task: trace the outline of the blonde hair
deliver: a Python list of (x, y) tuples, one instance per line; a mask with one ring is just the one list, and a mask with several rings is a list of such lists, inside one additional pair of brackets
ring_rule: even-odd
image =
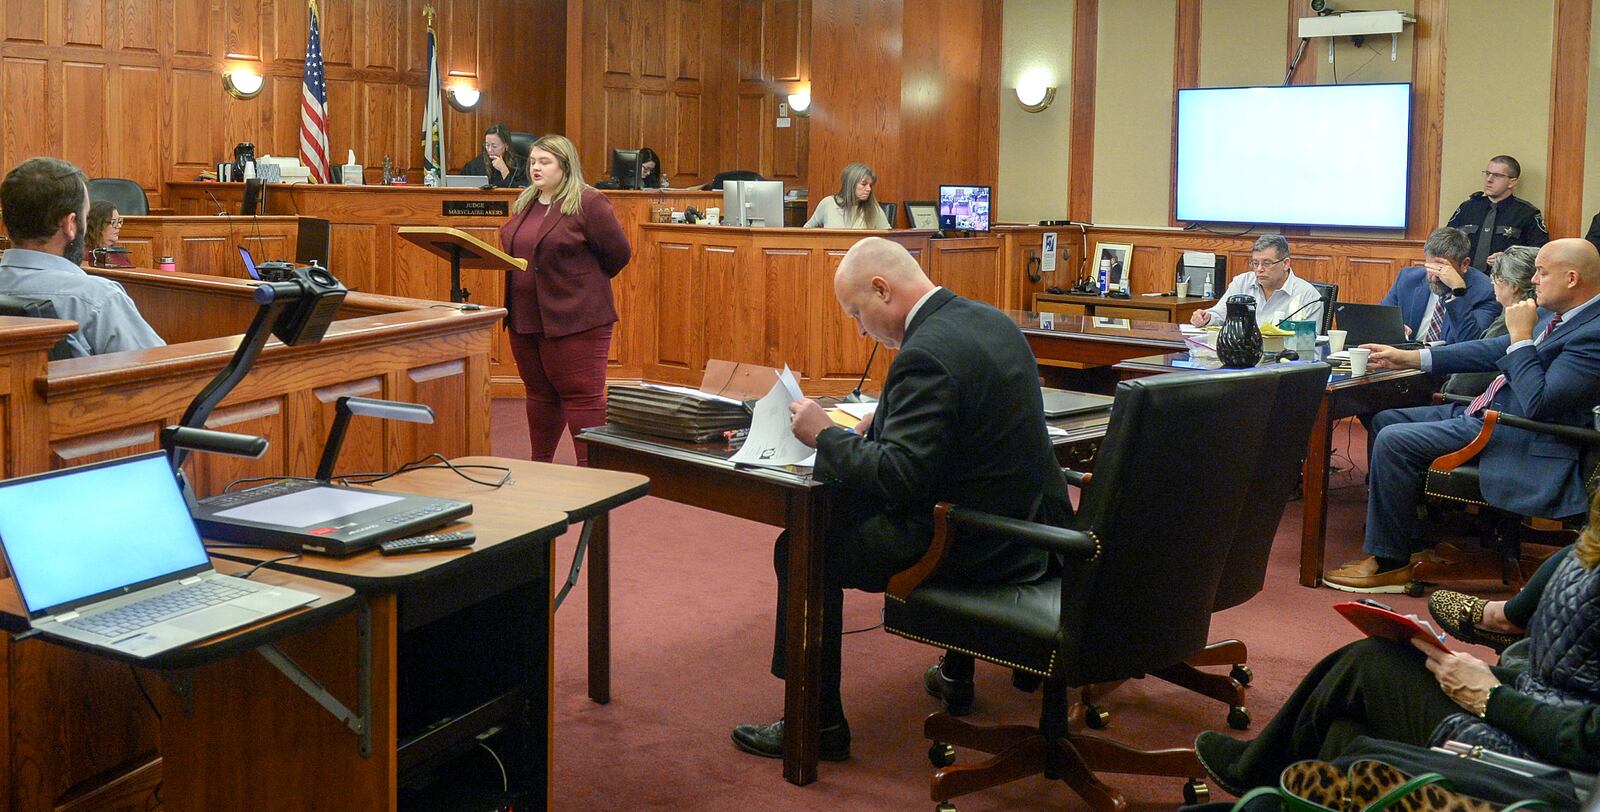
[(1584, 568), (1594, 568), (1600, 561), (1600, 491), (1596, 491), (1595, 497), (1591, 501), (1587, 523), (1574, 546), (1573, 554)]
[[(856, 162), (848, 165), (842, 170), (840, 191), (834, 198), (836, 204), (845, 218), (846, 224), (853, 224), (859, 221), (862, 225), (870, 227), (875, 218), (873, 212), (882, 210), (876, 198), (876, 188), (877, 176), (866, 163)], [(874, 185), (869, 197), (864, 201), (856, 199), (856, 186), (864, 179), (870, 179)]]
[[(562, 183), (552, 196), (550, 205), (565, 215), (574, 215), (580, 211), (582, 191), (586, 188), (577, 151), (570, 140), (559, 134), (548, 134), (541, 137), (531, 146), (528, 162), (531, 168), (533, 159), (531, 154), (533, 150), (542, 150), (553, 156), (561, 166), (564, 178)], [(513, 212), (519, 213), (538, 197), (540, 190), (531, 184), (519, 194), (513, 205)]]

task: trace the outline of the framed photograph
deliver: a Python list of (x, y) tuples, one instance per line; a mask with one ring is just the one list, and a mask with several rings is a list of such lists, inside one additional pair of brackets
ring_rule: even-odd
[(939, 229), (938, 206), (935, 201), (906, 201), (904, 205), (912, 229)]
[(1096, 243), (1091, 270), (1091, 278), (1098, 280), (1099, 271), (1104, 267), (1107, 271), (1107, 289), (1128, 292), (1131, 273), (1131, 261), (1133, 248), (1132, 244)]

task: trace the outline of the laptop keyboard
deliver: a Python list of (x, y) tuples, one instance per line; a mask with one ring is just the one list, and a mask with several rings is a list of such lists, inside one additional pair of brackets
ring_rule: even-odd
[(125, 635), (177, 616), (222, 603), (255, 591), (251, 586), (237, 587), (209, 580), (177, 589), (108, 611), (67, 621), (65, 625), (81, 630), (109, 637)]

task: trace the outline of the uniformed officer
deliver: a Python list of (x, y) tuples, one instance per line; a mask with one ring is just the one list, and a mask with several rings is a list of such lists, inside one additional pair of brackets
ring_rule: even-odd
[(1473, 245), (1471, 266), (1486, 271), (1498, 258), (1500, 253), (1511, 245), (1543, 246), (1549, 239), (1541, 211), (1531, 203), (1511, 195), (1520, 178), (1520, 163), (1509, 155), (1498, 155), (1491, 159), (1483, 173), (1483, 190), (1475, 193), (1459, 206), (1446, 224), (1466, 232)]

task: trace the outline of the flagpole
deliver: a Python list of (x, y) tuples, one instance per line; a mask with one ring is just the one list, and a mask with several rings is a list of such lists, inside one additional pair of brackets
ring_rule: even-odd
[(425, 177), (424, 182), (429, 185), (443, 185), (446, 169), (445, 162), (445, 143), (443, 107), (441, 97), (441, 77), (438, 62), (438, 38), (436, 27), (437, 8), (431, 3), (427, 3), (422, 10), (427, 26), (429, 68), (427, 94), (422, 134), (423, 140)]

